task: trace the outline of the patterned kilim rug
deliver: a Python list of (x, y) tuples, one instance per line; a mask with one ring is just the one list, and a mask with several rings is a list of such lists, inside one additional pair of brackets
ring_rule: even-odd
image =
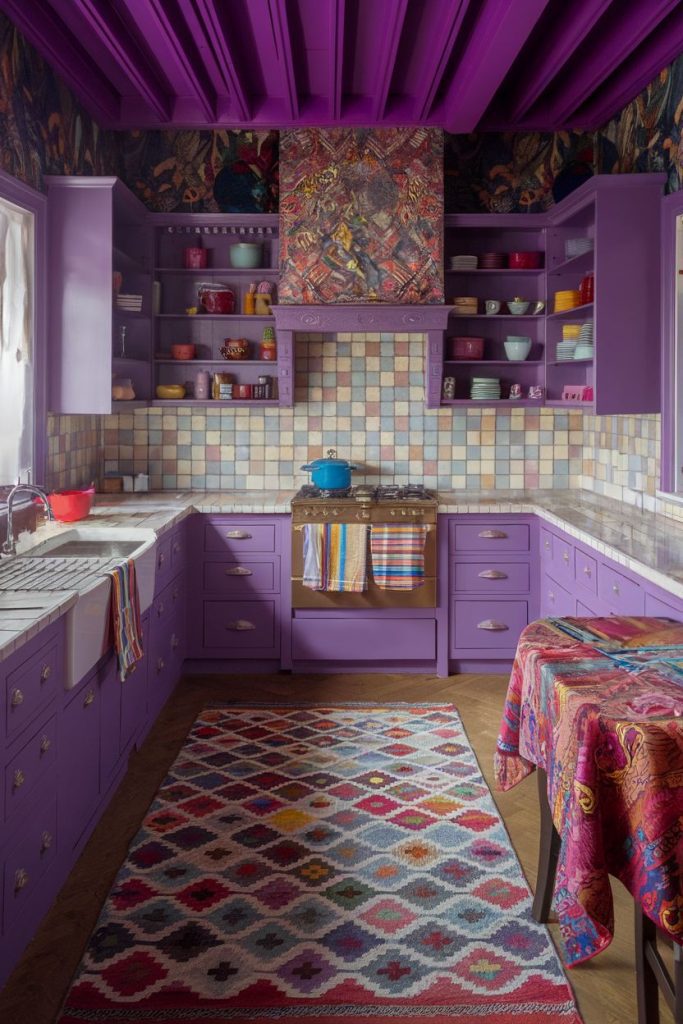
[(578, 1024), (580, 1017), (547, 930), (531, 919), (529, 889), (454, 707), (452, 705), (213, 707), (200, 714), (148, 813), (113, 886), (63, 1009), (60, 1022), (196, 1022), (353, 1022), (371, 1024), (425, 1020), (454, 1024)]

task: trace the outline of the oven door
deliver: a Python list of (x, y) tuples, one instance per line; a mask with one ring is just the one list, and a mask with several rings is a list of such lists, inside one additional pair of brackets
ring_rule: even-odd
[(411, 591), (388, 590), (377, 587), (373, 579), (370, 549), (370, 531), (368, 530), (367, 572), (368, 586), (366, 591), (359, 593), (343, 593), (311, 590), (303, 585), (303, 533), (304, 525), (295, 523), (292, 529), (292, 608), (344, 609), (355, 608), (436, 608), (437, 600), (436, 573), (436, 524), (428, 524), (428, 531), (425, 541), (425, 577), (422, 585)]

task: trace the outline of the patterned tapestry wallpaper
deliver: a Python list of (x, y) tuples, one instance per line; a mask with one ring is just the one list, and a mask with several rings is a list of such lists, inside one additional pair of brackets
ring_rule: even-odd
[(381, 301), (399, 303), (443, 303), (443, 133), (437, 129), (332, 129), (285, 130), (281, 137), (280, 270), (279, 301), (283, 303), (328, 303)]

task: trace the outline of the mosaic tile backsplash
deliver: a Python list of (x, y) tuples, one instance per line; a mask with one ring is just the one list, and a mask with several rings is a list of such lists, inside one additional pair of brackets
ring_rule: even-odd
[(48, 490), (63, 489), (78, 487), (98, 479), (101, 472), (102, 438), (102, 417), (93, 415), (59, 415), (49, 414), (47, 425), (48, 442), (47, 449), (47, 470), (45, 484)]

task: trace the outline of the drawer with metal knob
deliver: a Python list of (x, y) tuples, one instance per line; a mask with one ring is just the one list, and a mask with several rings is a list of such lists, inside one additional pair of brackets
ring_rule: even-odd
[(450, 524), (449, 548), (452, 554), (463, 554), (483, 552), (494, 555), (499, 553), (529, 551), (530, 546), (530, 526), (524, 523), (490, 521), (477, 524), (469, 524), (458, 522)]
[(514, 650), (522, 630), (528, 621), (528, 601), (458, 600), (453, 602), (451, 610), (451, 632), (452, 642), (455, 650), (475, 649), (502, 650)]
[(639, 584), (611, 568), (610, 566), (600, 563), (598, 569), (598, 596), (613, 612), (630, 616), (637, 615), (643, 615), (645, 606), (644, 593)]
[(5, 820), (7, 821), (25, 805), (37, 783), (45, 778), (46, 774), (52, 770), (56, 764), (57, 742), (57, 719), (55, 714), (37, 728), (27, 740), (18, 742), (20, 746), (8, 759), (4, 766)]
[(238, 560), (205, 562), (203, 568), (203, 585), (205, 592), (231, 597), (247, 597), (251, 594), (270, 593), (280, 593), (280, 560), (278, 555), (263, 555), (252, 555)]
[(512, 562), (508, 563), (492, 562), (465, 562), (453, 561), (451, 573), (451, 591), (455, 593), (463, 592), (489, 594), (528, 593), (530, 588), (530, 568), (528, 562)]
[(4, 855), (4, 879), (3, 924), (5, 932), (30, 903), (47, 870), (56, 858), (57, 850), (57, 827), (55, 782), (50, 787), (51, 792), (41, 796), (40, 805), (31, 809), (21, 833), (21, 838)]
[(596, 559), (578, 549), (575, 550), (574, 577), (577, 585), (593, 594), (597, 594), (598, 580), (598, 567)]
[(274, 523), (261, 523), (246, 521), (242, 522), (229, 520), (212, 520), (204, 526), (204, 551), (209, 552), (216, 552), (229, 553), (238, 558), (246, 552), (256, 551), (261, 552), (274, 552), (276, 547), (276, 528)]
[(16, 737), (26, 725), (62, 691), (64, 683), (63, 676), (63, 652), (61, 644), (56, 639), (51, 643), (47, 644), (30, 659), (8, 674), (5, 683), (6, 721), (6, 731), (8, 738)]
[(279, 626), (276, 615), (277, 601), (262, 600), (256, 601), (219, 601), (205, 600), (204, 605), (204, 645), (205, 649), (225, 650), (236, 656), (245, 657), (271, 657), (279, 654)]

